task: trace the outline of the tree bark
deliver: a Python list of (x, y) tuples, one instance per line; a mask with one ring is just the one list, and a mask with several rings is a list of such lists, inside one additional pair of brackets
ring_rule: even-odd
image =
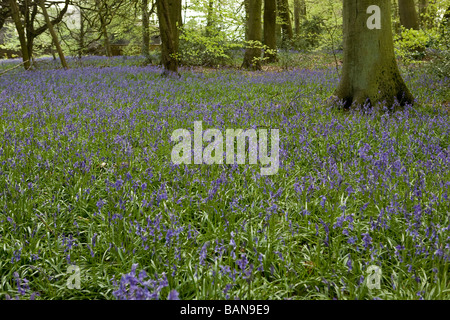
[(29, 70), (31, 66), (30, 56), (29, 54), (27, 42), (25, 34), (25, 31), (22, 25), (22, 23), (20, 19), (20, 15), (18, 6), (15, 0), (10, 0), (9, 3), (11, 11), (11, 15), (16, 27), (17, 32), (18, 32), (22, 55), (25, 70)]
[(245, 30), (245, 41), (249, 41), (249, 18), (250, 4), (250, 0), (244, 0), (245, 16), (245, 22), (244, 26)]
[(393, 18), (395, 19), (394, 28), (396, 34), (400, 34), (401, 32), (401, 24), (399, 21), (399, 12), (398, 3), (396, 0), (392, 0), (393, 12), (394, 16)]
[(295, 34), (298, 35), (299, 35), (300, 31), (300, 0), (294, 0), (294, 20)]
[(79, 48), (78, 49), (78, 56), (80, 59), (83, 53), (84, 53), (85, 41), (85, 22), (83, 9), (80, 7), (79, 6), (80, 22), (80, 35), (78, 43)]
[(101, 32), (104, 40), (105, 52), (107, 57), (112, 57), (112, 52), (108, 34), (107, 29), (106, 22), (103, 10), (104, 3), (103, 0), (96, 0), (96, 5), (100, 22)]
[(177, 4), (176, 8), (177, 12), (176, 14), (177, 18), (177, 22), (178, 28), (181, 28), (183, 26), (182, 9), (182, 0), (177, 0)]
[(343, 17), (344, 45), (344, 52), (342, 76), (334, 97), (344, 102), (345, 107), (367, 103), (374, 106), (379, 102), (384, 103), (389, 107), (393, 106), (396, 99), (401, 106), (413, 102), (414, 98), (405, 84), (401, 76), (395, 59), (391, 23), (390, 0), (383, 0), (377, 1), (381, 14), (380, 19), (381, 29), (369, 29), (368, 20), (372, 15), (366, 10), (373, 4), (373, 0), (344, 0)]
[(282, 22), (281, 24), (282, 34), (282, 47), (287, 48), (289, 45), (289, 41), (293, 39), (293, 34), (292, 25), (290, 17), (288, 0), (277, 0), (277, 11), (280, 18)]
[(305, 0), (294, 0), (294, 20), (295, 34), (298, 35), (300, 34), (300, 28), (301, 20), (304, 20), (306, 17), (306, 5)]
[[(34, 39), (47, 30), (48, 28), (47, 24), (41, 24), (36, 28), (34, 27), (34, 23), (38, 14), (38, 1), (23, 1), (20, 10), (16, 0), (3, 0), (8, 2), (8, 5), (11, 9), (11, 16), (15, 24), (18, 33), (21, 46), (22, 57), (24, 58), (24, 67), (27, 71), (32, 65), (30, 59), (34, 61), (33, 56), (33, 49)], [(69, 4), (69, 0), (64, 0), (64, 7), (60, 10), (55, 19), (51, 20), (51, 24), (54, 25), (60, 22), (67, 11)], [(23, 15), (23, 24), (21, 19)], [(49, 3), (53, 2), (47, 1)]]
[(112, 57), (112, 51), (110, 43), (106, 25), (105, 21), (101, 13), (100, 18), (101, 24), (101, 28), (104, 40), (105, 52), (107, 57)]
[(276, 0), (264, 0), (264, 44), (268, 47), (269, 51), (265, 50), (264, 57), (267, 58), (267, 62), (271, 63), (277, 61), (277, 57), (276, 50), (277, 52), (276, 31), (276, 18), (277, 14), (276, 9)]
[(262, 34), (261, 25), (261, 14), (262, 0), (249, 0), (248, 25), (248, 34), (249, 40), (253, 44), (248, 45), (245, 52), (242, 68), (246, 69), (257, 70), (261, 70), (261, 62), (259, 58), (261, 57), (261, 38)]
[(415, 5), (414, 0), (398, 0), (399, 6), (400, 21), (402, 25), (403, 26), (407, 29), (410, 29), (419, 30), (419, 21), (418, 16)]
[(141, 4), (142, 18), (142, 53), (145, 58), (146, 63), (150, 62), (150, 44), (149, 23), (149, 15), (148, 4), (148, 0), (142, 0)]
[(159, 26), (162, 44), (161, 47), (161, 51), (162, 63), (164, 67), (163, 75), (170, 75), (174, 74), (178, 75), (178, 61), (177, 57), (178, 49), (178, 38), (175, 42), (175, 40), (178, 36), (177, 28), (174, 28), (174, 24), (176, 25), (176, 19), (173, 23), (171, 19), (176, 18), (176, 13), (169, 11), (169, 0), (156, 0), (157, 6), (157, 13), (159, 22)]
[(61, 47), (59, 41), (49, 17), (43, 0), (39, 0), (39, 4), (43, 12), (44, 18), (46, 22), (49, 31), (52, 37), (53, 43), (56, 49), (62, 65), (64, 69), (69, 69), (69, 67), (67, 63)]
[(181, 13), (182, 4), (181, 6), (181, 0), (168, 0), (167, 3), (168, 3), (168, 7), (172, 29), (172, 30), (174, 37), (173, 37), (175, 48), (175, 52), (178, 53), (179, 43), (179, 28), (182, 26)]
[[(276, 34), (277, 44), (281, 44), (278, 42), (281, 41), (282, 37), (282, 27), (280, 23), (279, 24), (279, 19), (277, 19), (276, 28)], [(277, 11), (277, 15), (278, 17), (278, 13)], [(277, 10), (278, 12), (278, 7)]]

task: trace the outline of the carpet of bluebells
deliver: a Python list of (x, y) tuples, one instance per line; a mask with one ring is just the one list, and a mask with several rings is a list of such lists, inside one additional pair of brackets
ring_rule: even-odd
[[(49, 68), (28, 72), (15, 69), (0, 76), (0, 299), (450, 299), (450, 278), (448, 274), (450, 255), (450, 141), (449, 97), (450, 78), (434, 78), (417, 68), (402, 74), (416, 98), (416, 104), (394, 113), (361, 108), (349, 111), (327, 106), (324, 102), (337, 86), (338, 77), (334, 68), (298, 69), (284, 71), (250, 72), (235, 70), (207, 70), (181, 69), (181, 79), (160, 77), (161, 69), (155, 66), (140, 66), (131, 60), (116, 59), (109, 67), (106, 58), (86, 58), (85, 63), (72, 64), (71, 70)], [(260, 165), (175, 165), (171, 163), (172, 131), (181, 128), (193, 131), (193, 121), (203, 121), (203, 129), (263, 128), (280, 130), (280, 168), (276, 175), (260, 176)], [(379, 288), (368, 289), (369, 266), (380, 266), (382, 273)], [(69, 287), (69, 265), (80, 269), (80, 287)]]

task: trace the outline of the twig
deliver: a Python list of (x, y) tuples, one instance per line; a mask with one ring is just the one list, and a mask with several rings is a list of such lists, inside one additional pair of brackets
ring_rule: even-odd
[(11, 68), (6, 70), (1, 73), (0, 72), (0, 76), (20, 66), (28, 62), (30, 60), (26, 60), (28, 61), (25, 61)]
[[(333, 54), (335, 62), (335, 65), (337, 76), (340, 77), (340, 73), (338, 67), (338, 61), (335, 50), (334, 43), (334, 35), (335, 31), (332, 32), (330, 28), (322, 21), (322, 23), (330, 37)], [(335, 29), (338, 26), (336, 12), (334, 11), (334, 7), (332, 2), (329, 0), (328, 3), (330, 7), (331, 5), (331, 10), (333, 14), (334, 19)]]
[(37, 214), (38, 218), (42, 221), (48, 230), (55, 235), (56, 235), (55, 233), (45, 221), (39, 214)]

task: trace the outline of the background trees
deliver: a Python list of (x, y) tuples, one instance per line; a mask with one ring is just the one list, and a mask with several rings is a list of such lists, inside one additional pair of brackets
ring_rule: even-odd
[(64, 68), (68, 69), (68, 66), (66, 61), (62, 50), (57, 36), (53, 27), (52, 23), (48, 14), (44, 0), (39, 0), (39, 6), (41, 7), (44, 18), (49, 31), (52, 37), (52, 39), (53, 43), (57, 50), (61, 63)]
[[(2, 22), (3, 20), (2, 26), (9, 15), (14, 22), (20, 42), (20, 48), (22, 55), (25, 69), (29, 69), (31, 66), (31, 59), (33, 56), (34, 40), (48, 29), (49, 25), (53, 26), (61, 21), (68, 8), (69, 0), (64, 1), (64, 6), (61, 10), (55, 2), (48, 1), (44, 2), (40, 0), (32, 1), (24, 1), (10, 0), (7, 2), (2, 2), (2, 9), (0, 11), (3, 15)], [(53, 18), (48, 17), (48, 22), (43, 21), (37, 17), (42, 11), (42, 6), (55, 7), (56, 16)]]
[[(233, 65), (257, 70), (265, 63), (273, 63), (286, 66), (295, 62), (288, 50), (296, 50), (300, 52), (325, 52), (334, 54), (336, 66), (340, 64), (338, 54), (343, 48), (344, 41), (343, 28), (343, 0), (331, 0), (308, 1), (302, 0), (261, 0), (260, 9), (252, 7), (254, 0), (167, 0), (163, 3), (155, 0), (75, 0), (45, 1), (45, 8), (60, 44), (61, 51), (53, 40), (38, 0), (0, 0), (0, 51), (11, 57), (12, 52), (28, 58), (23, 61), (33, 61), (32, 57), (44, 54), (55, 56), (55, 52), (61, 52), (80, 57), (87, 54), (106, 55), (143, 55), (145, 63), (161, 63), (169, 70), (175, 70), (178, 64), (210, 66)], [(395, 55), (407, 63), (419, 61), (432, 52), (440, 55), (445, 54), (445, 21), (450, 4), (450, 0), (390, 0), (393, 23)], [(16, 15), (11, 9), (12, 2), (18, 7)], [(168, 14), (160, 14), (166, 6)], [(162, 45), (158, 46), (158, 37), (162, 38)], [(28, 62), (24, 68), (31, 67)], [(432, 47), (438, 50), (427, 50)]]

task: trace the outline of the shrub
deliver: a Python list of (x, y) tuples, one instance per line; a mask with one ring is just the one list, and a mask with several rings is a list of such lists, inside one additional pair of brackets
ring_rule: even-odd
[(225, 33), (216, 29), (211, 31), (207, 34), (204, 30), (196, 28), (184, 28), (180, 34), (179, 43), (180, 63), (186, 65), (192, 65), (213, 66), (231, 64), (235, 49), (242, 46), (228, 40)]
[(427, 62), (424, 66), (427, 73), (431, 73), (440, 77), (448, 77), (450, 73), (450, 33), (446, 30), (443, 31), (438, 28), (434, 28), (426, 30), (409, 30), (403, 29), (400, 35), (395, 38), (395, 46), (396, 54), (403, 59), (404, 64), (410, 64), (415, 63), (419, 60), (427, 60)]
[(320, 38), (324, 30), (323, 25), (322, 19), (318, 16), (313, 16), (311, 19), (303, 21), (300, 28), (300, 34), (295, 35), (292, 41), (292, 47), (297, 50), (310, 50), (314, 49), (318, 47), (320, 43)]
[(427, 53), (431, 61), (428, 67), (428, 72), (436, 75), (440, 77), (449, 77), (450, 73), (450, 32), (447, 31), (441, 34), (441, 35), (437, 40), (427, 51)]
[(422, 30), (406, 29), (402, 27), (401, 33), (395, 37), (395, 48), (396, 54), (402, 58), (405, 63), (410, 63), (414, 60), (420, 60), (424, 58), (426, 54), (426, 49), (436, 42), (439, 37), (437, 30), (431, 29), (426, 31)]

